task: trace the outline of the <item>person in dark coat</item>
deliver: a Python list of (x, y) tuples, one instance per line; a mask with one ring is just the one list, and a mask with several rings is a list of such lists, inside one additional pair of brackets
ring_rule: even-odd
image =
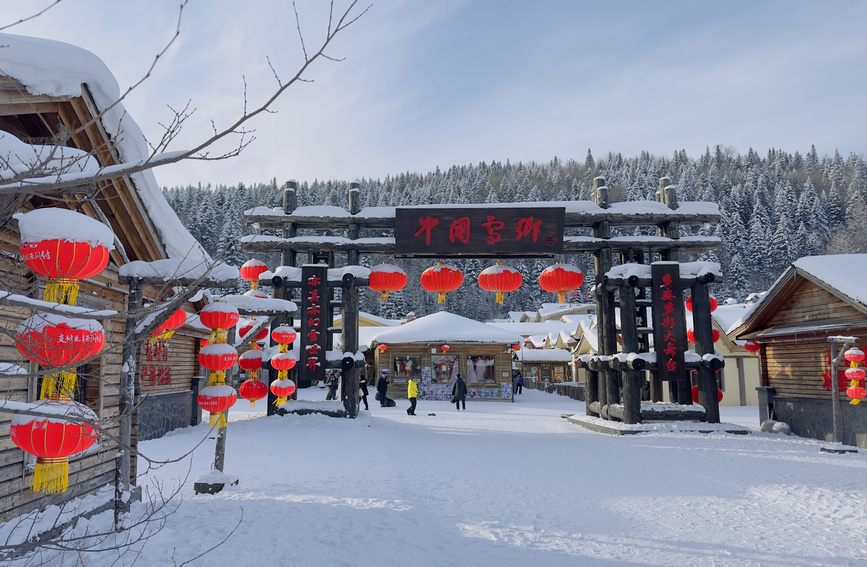
[(456, 410), (466, 409), (466, 404), (467, 388), (466, 384), (463, 380), (461, 374), (457, 374), (456, 380), (453, 386), (452, 394), (454, 403), (456, 404)]
[(326, 400), (336, 400), (337, 390), (339, 382), (337, 376), (332, 371), (328, 377), (326, 384), (328, 389), (328, 392), (326, 396)]
[(369, 393), (368, 388), (367, 379), (365, 375), (361, 374), (359, 378), (360, 401), (363, 401), (365, 410), (369, 410), (367, 398)]
[(518, 374), (517, 387), (517, 394), (521, 394), (523, 389), (524, 379), (524, 378), (521, 372), (519, 370)]
[(385, 407), (387, 398), (387, 392), (389, 381), (388, 381), (385, 373), (381, 373), (376, 385), (377, 391), (379, 394), (379, 399), (381, 407)]

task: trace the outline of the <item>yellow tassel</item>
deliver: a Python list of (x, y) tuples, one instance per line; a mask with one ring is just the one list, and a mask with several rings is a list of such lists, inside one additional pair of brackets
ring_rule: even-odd
[(274, 401), (274, 405), (277, 407), (282, 407), (286, 402), (288, 398), (284, 397), (279, 397)]
[(565, 293), (559, 293), (558, 295), (559, 303), (565, 303)]
[(389, 292), (387, 291), (385, 291), (381, 293), (381, 295), (380, 302), (384, 303), (387, 302), (389, 296)]
[(440, 304), (444, 304), (446, 299), (446, 293), (444, 292), (439, 292), (438, 295), (438, 303)]
[(76, 305), (79, 288), (78, 280), (66, 278), (57, 278), (49, 281), (46, 287), (43, 298), (45, 301), (53, 303), (64, 303), (70, 305)]
[(212, 371), (209, 375), (209, 381), (208, 386), (225, 385), (225, 371)]
[(853, 399), (850, 401), (850, 405), (857, 405), (860, 403), (861, 399), (859, 399), (855, 398), (857, 399)]
[(249, 403), (249, 407), (253, 408), (254, 406), (255, 408), (255, 400), (251, 400)]
[(495, 298), (495, 303), (498, 304), (503, 304), (504, 302), (504, 293), (502, 292), (497, 292)]
[(220, 328), (212, 330), (209, 336), (209, 344), (224, 344), (227, 342), (226, 337), (226, 329)]
[(62, 371), (58, 373), (45, 375), (43, 379), (40, 395), (40, 399), (51, 398), (49, 399), (72, 400), (74, 392), (77, 375), (71, 372)]
[(68, 458), (38, 458), (35, 466), (32, 489), (36, 492), (42, 492), (55, 494), (65, 492), (68, 488)]
[(209, 420), (209, 426), (212, 428), (216, 427), (219, 428), (225, 428), (227, 424), (225, 416), (225, 412), (219, 412), (217, 413), (211, 413)]

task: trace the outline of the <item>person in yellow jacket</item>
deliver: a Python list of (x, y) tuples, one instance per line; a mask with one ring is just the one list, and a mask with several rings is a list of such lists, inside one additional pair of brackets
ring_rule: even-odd
[(411, 406), (406, 410), (408, 415), (416, 415), (415, 412), (418, 394), (418, 387), (413, 377), (409, 378), (407, 393)]

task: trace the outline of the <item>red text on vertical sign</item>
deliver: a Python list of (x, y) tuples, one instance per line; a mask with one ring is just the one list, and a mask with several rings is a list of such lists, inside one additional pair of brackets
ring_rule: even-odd
[(672, 381), (686, 380), (689, 376), (685, 369), (684, 356), (685, 346), (685, 321), (682, 295), (679, 285), (679, 265), (675, 262), (656, 262), (651, 265), (652, 284), (652, 311), (654, 330), (654, 342), (657, 355), (657, 375), (661, 380)]

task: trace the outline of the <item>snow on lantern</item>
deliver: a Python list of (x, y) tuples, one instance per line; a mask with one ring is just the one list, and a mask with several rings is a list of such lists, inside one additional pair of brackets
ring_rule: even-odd
[(255, 290), (250, 290), (242, 294), (247, 297), (252, 297), (260, 299), (268, 299), (269, 297), (268, 293), (263, 291), (259, 289), (253, 289)]
[[(198, 356), (199, 364), (209, 370), (210, 370), (208, 387), (202, 389), (203, 393), (207, 388), (214, 387), (225, 386), (225, 371), (231, 368), (238, 360), (238, 354), (236, 349), (232, 346), (225, 343), (213, 343), (200, 349)], [(221, 429), (226, 426), (225, 416), (221, 413), (211, 413), (210, 427), (216, 426)], [(203, 409), (207, 409), (202, 404), (200, 395), (200, 400), (199, 404)], [(227, 386), (232, 391), (234, 396), (234, 391), (231, 387)]]
[(209, 423), (210, 427), (226, 428), (226, 417), (224, 412), (233, 406), (237, 399), (236, 391), (230, 386), (223, 384), (219, 385), (210, 385), (202, 389), (197, 398), (197, 403), (201, 409), (210, 413)]
[[(282, 407), (295, 390), (294, 382), (288, 379), (288, 371), (295, 367), (297, 360), (288, 352), (279, 352), (270, 359), (271, 367), (278, 371), (278, 376), (271, 384), (271, 391), (277, 398), (274, 403), (278, 407)], [(286, 391), (291, 383), (291, 391)]]
[[(715, 311), (718, 307), (718, 303), (717, 299), (712, 296), (709, 296), (710, 308), (711, 312)], [(686, 303), (686, 309), (690, 312), (692, 312), (692, 298), (691, 296), (686, 299), (685, 305)]]
[[(26, 358), (45, 367), (68, 368), (99, 354), (105, 345), (105, 336), (102, 326), (95, 320), (75, 319), (53, 314), (37, 314), (23, 321), (17, 328), (15, 339), (16, 348)], [(75, 387), (76, 373), (61, 369), (57, 372), (48, 374), (43, 378), (40, 398), (46, 398), (70, 400)]]
[(271, 392), (276, 396), (275, 405), (281, 408), (291, 396), (295, 393), (296, 389), (295, 383), (289, 379), (278, 379), (273, 380), (270, 387)]
[(582, 285), (584, 278), (583, 274), (577, 267), (567, 264), (562, 264), (558, 263), (543, 270), (539, 277), (539, 284), (545, 291), (558, 294), (559, 303), (565, 303), (565, 294), (569, 292), (577, 289)]
[(240, 270), (240, 274), (243, 279), (251, 283), (252, 290), (256, 290), (258, 287), (258, 280), (260, 275), (268, 270), (267, 264), (257, 259), (251, 259), (243, 264)]
[[(691, 390), (692, 398), (693, 402), (697, 404), (698, 402), (698, 386), (693, 386)], [(721, 402), (724, 396), (723, 391), (719, 389), (717, 389), (718, 398), (718, 402)]]
[(151, 333), (150, 342), (165, 341), (169, 340), (173, 335), (176, 330), (185, 324), (187, 316), (186, 312), (182, 309), (178, 309), (171, 314), (168, 318)]
[[(274, 341), (281, 345), (290, 345), (296, 340), (297, 334), (294, 328), (287, 325), (280, 325), (271, 331), (271, 335)], [(288, 347), (286, 350), (280, 352), (288, 352)]]
[(849, 362), (850, 367), (845, 370), (845, 375), (846, 379), (850, 380), (850, 384), (846, 391), (847, 396), (851, 398), (850, 405), (858, 405), (863, 398), (867, 395), (867, 390), (862, 386), (862, 382), (867, 374), (864, 369), (859, 368), (859, 363), (865, 359), (865, 352), (855, 347), (846, 350), (843, 355), (845, 360)]
[(113, 249), (114, 235), (110, 228), (102, 223), (83, 214), (60, 208), (44, 208), (28, 212), (18, 217), (22, 259), (33, 271), (49, 279), (43, 298), (46, 302), (76, 304), (80, 280), (95, 276), (104, 270), (109, 260), (109, 252)]
[(258, 371), (262, 368), (263, 358), (262, 350), (252, 350), (252, 349), (245, 352), (239, 357), (238, 362), (240, 368), (245, 371), (250, 379), (256, 379), (258, 376)]
[(224, 301), (217, 301), (209, 304), (202, 309), (199, 314), (201, 323), (212, 330), (209, 339), (209, 343), (226, 343), (226, 330), (234, 326), (238, 321), (240, 317), (237, 309), (229, 303)]
[(44, 414), (53, 414), (58, 417), (50, 417), (16, 414), (12, 419), (10, 429), (10, 437), (17, 447), (37, 458), (35, 467), (32, 487), (34, 491), (49, 493), (64, 493), (68, 487), (68, 457), (83, 452), (94, 444), (97, 439), (98, 418), (94, 412), (87, 407), (76, 402), (44, 399), (31, 404), (31, 409)]
[[(687, 337), (689, 342), (695, 344), (694, 334), (694, 330), (690, 328), (687, 332)], [(713, 343), (717, 342), (720, 338), (720, 333), (717, 329), (712, 329)]]
[(389, 293), (402, 290), (407, 284), (408, 279), (406, 273), (399, 267), (387, 263), (383, 263), (370, 268), (369, 285), (370, 289), (381, 293), (380, 302), (387, 302)]
[[(255, 350), (259, 349), (257, 342), (265, 339), (268, 335), (268, 329), (263, 327), (255, 336), (252, 340), (251, 344), (251, 348)], [(254, 323), (250, 323), (239, 328), (238, 333), (239, 337), (243, 339), (245, 337), (251, 332), (254, 327)]]
[(437, 265), (427, 269), (423, 272), (420, 278), (420, 283), (425, 290), (439, 294), (437, 299), (440, 304), (445, 304), (446, 294), (457, 289), (463, 283), (463, 274), (455, 266), (446, 264), (439, 261)]
[(751, 356), (755, 356), (757, 352), (761, 350), (761, 346), (759, 344), (752, 341), (747, 341), (744, 346), (745, 350), (749, 352)]
[[(449, 351), (451, 347), (448, 344), (444, 344), (440, 346), (442, 352), (447, 352)], [(382, 345), (380, 346), (385, 346), (383, 345)]]
[(487, 291), (496, 292), (495, 301), (496, 304), (503, 304), (504, 300), (504, 293), (514, 291), (521, 287), (523, 283), (522, 275), (515, 269), (498, 262), (494, 265), (482, 270), (478, 278), (478, 282), (481, 288)]

